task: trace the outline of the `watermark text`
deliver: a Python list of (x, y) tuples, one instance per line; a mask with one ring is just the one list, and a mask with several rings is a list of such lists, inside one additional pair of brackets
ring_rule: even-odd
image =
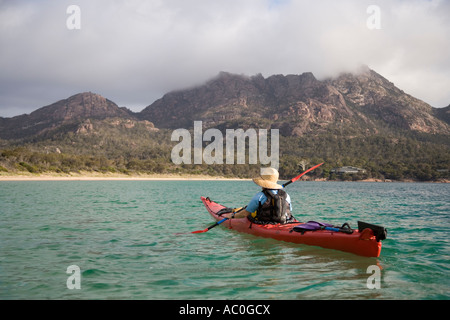
[(381, 29), (381, 11), (379, 6), (375, 5), (370, 5), (369, 7), (368, 5), (366, 12), (370, 15), (367, 19), (366, 24), (368, 29), (372, 30), (377, 29)]
[(70, 15), (67, 19), (66, 22), (67, 29), (72, 30), (77, 30), (81, 29), (81, 10), (79, 6), (75, 5), (71, 5), (67, 7), (66, 12), (66, 13)]
[(67, 268), (66, 272), (67, 274), (71, 274), (68, 278), (66, 282), (66, 284), (67, 288), (71, 290), (76, 289), (81, 289), (81, 272), (80, 268), (76, 265), (72, 265)]
[(381, 270), (379, 266), (375, 265), (370, 265), (367, 269), (366, 273), (371, 274), (368, 278), (366, 284), (367, 288), (370, 289), (380, 289), (381, 287)]
[[(225, 164), (246, 164), (246, 148), (248, 151), (248, 164), (257, 164), (268, 165), (278, 170), (279, 164), (279, 129), (270, 129), (270, 156), (268, 153), (268, 129), (262, 129), (257, 130), (253, 129), (226, 129), (225, 139), (220, 130), (212, 128), (207, 130), (203, 133), (202, 125), (202, 121), (194, 121), (193, 138), (187, 129), (178, 129), (174, 130), (171, 136), (171, 141), (179, 141), (179, 143), (173, 147), (171, 154), (171, 159), (174, 164), (223, 164), (225, 159)], [(203, 142), (210, 142), (204, 149)], [(224, 155), (224, 140), (225, 142), (225, 158)], [(248, 148), (246, 146), (248, 140)]]

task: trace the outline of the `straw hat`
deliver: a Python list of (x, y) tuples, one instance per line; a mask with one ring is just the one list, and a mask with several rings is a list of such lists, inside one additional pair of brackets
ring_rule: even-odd
[(282, 189), (283, 187), (277, 183), (279, 175), (278, 171), (276, 169), (272, 168), (261, 168), (261, 174), (260, 176), (253, 179), (253, 182), (262, 187), (262, 188), (273, 189)]

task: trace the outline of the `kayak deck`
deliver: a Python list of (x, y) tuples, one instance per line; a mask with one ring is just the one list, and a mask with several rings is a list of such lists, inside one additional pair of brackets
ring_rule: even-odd
[[(264, 225), (252, 223), (246, 218), (239, 219), (228, 219), (221, 224), (226, 227), (237, 231), (262, 237), (270, 238), (293, 243), (317, 246), (325, 248), (338, 250), (352, 253), (357, 255), (369, 257), (379, 257), (382, 245), (381, 241), (377, 241), (372, 229), (356, 230), (351, 234), (340, 232), (325, 230), (307, 231), (302, 233), (291, 230), (297, 225), (301, 224), (301, 222), (290, 223), (286, 224), (268, 224)], [(216, 221), (224, 219), (216, 213), (226, 207), (204, 197), (200, 197), (203, 203), (210, 214)]]

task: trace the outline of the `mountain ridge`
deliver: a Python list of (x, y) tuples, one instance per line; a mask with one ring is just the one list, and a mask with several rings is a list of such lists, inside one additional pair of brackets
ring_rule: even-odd
[(342, 179), (362, 179), (366, 178), (399, 180), (438, 181), (449, 179), (450, 161), (450, 106), (439, 109), (409, 95), (388, 80), (369, 68), (364, 68), (357, 74), (344, 73), (336, 77), (319, 80), (310, 71), (302, 74), (274, 75), (265, 78), (260, 74), (249, 76), (222, 72), (202, 85), (186, 89), (169, 92), (139, 112), (133, 112), (98, 94), (90, 92), (80, 93), (38, 109), (29, 114), (8, 118), (0, 118), (0, 172), (62, 172), (68, 174), (79, 171), (137, 173), (202, 174), (235, 177), (249, 177), (259, 172), (259, 166), (247, 164), (239, 165), (174, 164), (171, 160), (171, 152), (175, 142), (171, 140), (171, 133), (178, 128), (192, 129), (194, 121), (202, 121), (204, 128), (217, 128), (223, 132), (228, 129), (280, 129), (280, 177), (287, 178), (298, 175), (300, 164), (326, 162), (315, 175), (327, 179), (340, 179), (331, 174), (331, 168), (348, 165), (364, 168), (367, 173)]
[(221, 72), (215, 77), (200, 85), (188, 89), (172, 91), (167, 93), (139, 112), (134, 112), (124, 107), (119, 107), (112, 101), (98, 94), (87, 92), (76, 94), (38, 109), (28, 114), (7, 118), (0, 117), (0, 138), (5, 140), (18, 139), (48, 134), (59, 127), (79, 123), (89, 119), (103, 119), (114, 117), (132, 120), (144, 120), (152, 122), (156, 127), (172, 129), (193, 127), (193, 121), (202, 121), (205, 127), (216, 127), (220, 129), (241, 127), (276, 128), (285, 136), (301, 136), (305, 134), (330, 130), (340, 130), (351, 127), (367, 134), (374, 134), (380, 131), (380, 127), (435, 134), (450, 134), (450, 106), (443, 108), (435, 108), (397, 88), (392, 82), (365, 66), (356, 73), (342, 73), (336, 77), (319, 80), (309, 71), (301, 74), (273, 75), (265, 78), (260, 74), (250, 76)]
[[(284, 135), (300, 136), (337, 123), (358, 124), (360, 129), (376, 133), (379, 129), (376, 124), (382, 122), (389, 127), (397, 127), (403, 130), (411, 130), (420, 132), (449, 134), (450, 130), (447, 122), (436, 116), (441, 114), (428, 104), (405, 93), (388, 80), (369, 68), (362, 68), (358, 74), (345, 73), (333, 78), (318, 81), (310, 71), (299, 75), (275, 75), (265, 78), (260, 74), (251, 77), (223, 72), (203, 85), (189, 89), (170, 92), (142, 110), (138, 117), (151, 121), (158, 127), (175, 129), (179, 127), (190, 128), (194, 120), (202, 120), (206, 127), (223, 127), (237, 121), (234, 126), (280, 128)], [(238, 121), (244, 119), (249, 121)]]

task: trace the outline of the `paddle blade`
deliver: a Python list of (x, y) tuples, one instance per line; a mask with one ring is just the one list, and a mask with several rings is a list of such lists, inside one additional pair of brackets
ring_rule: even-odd
[(324, 163), (321, 163), (317, 165), (310, 168), (291, 180), (291, 182), (295, 182), (296, 181), (305, 174), (317, 168), (323, 164)]
[(203, 233), (208, 231), (210, 229), (207, 228), (203, 230), (199, 230), (191, 232), (192, 233), (194, 234), (199, 233)]

